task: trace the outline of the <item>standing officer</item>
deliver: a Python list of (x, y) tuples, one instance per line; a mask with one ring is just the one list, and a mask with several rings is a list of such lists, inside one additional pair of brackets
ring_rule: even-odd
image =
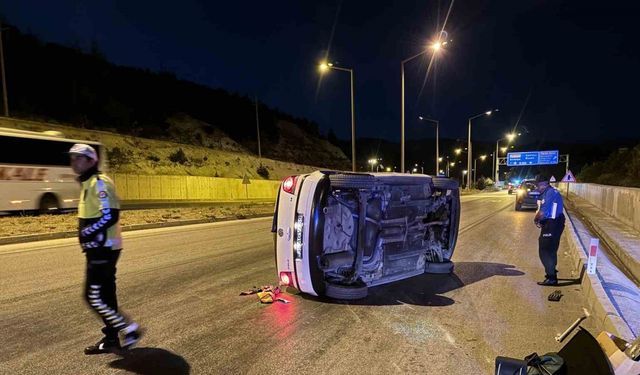
[(88, 355), (118, 352), (122, 349), (128, 349), (140, 340), (140, 329), (138, 324), (128, 321), (118, 310), (116, 291), (116, 264), (122, 248), (122, 241), (119, 220), (119, 204), (112, 180), (98, 170), (98, 157), (94, 148), (85, 144), (74, 144), (69, 151), (72, 169), (77, 175), (82, 188), (78, 209), (79, 225), (79, 240), (87, 261), (86, 266), (85, 299), (89, 305), (103, 321), (105, 326), (102, 330), (105, 336), (95, 344), (84, 349), (84, 353)]
[(563, 200), (560, 192), (549, 184), (549, 177), (541, 174), (536, 177), (537, 189), (540, 193), (538, 200), (538, 209), (535, 216), (534, 221), (537, 227), (541, 228), (539, 239), (539, 257), (545, 269), (545, 280), (536, 284), (544, 286), (554, 286), (558, 284), (557, 273), (557, 253), (562, 232), (564, 228), (565, 220), (563, 212)]

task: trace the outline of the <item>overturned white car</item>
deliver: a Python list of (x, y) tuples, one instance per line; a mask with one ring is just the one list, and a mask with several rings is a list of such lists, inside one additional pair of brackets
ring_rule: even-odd
[(357, 299), (366, 297), (368, 287), (395, 281), (428, 272), (437, 273), (450, 273), (453, 269), (451, 258), (456, 244), (460, 213), (459, 187), (456, 181), (439, 177), (391, 173), (355, 173), (319, 171), (308, 174), (286, 177), (280, 186), (272, 227), (275, 239), (276, 266), (281, 285), (292, 286), (305, 293), (340, 299)]

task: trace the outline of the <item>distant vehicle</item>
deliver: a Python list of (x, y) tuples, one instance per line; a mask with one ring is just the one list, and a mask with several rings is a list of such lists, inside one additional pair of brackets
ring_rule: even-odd
[(84, 143), (92, 145), (97, 151), (100, 161), (100, 169), (105, 171), (104, 147), (99, 143), (86, 140), (79, 140), (64, 138), (61, 133), (49, 131), (43, 133), (6, 128), (0, 128), (0, 211), (32, 211), (44, 213), (77, 208), (80, 192), (80, 187), (76, 180), (76, 176), (69, 165), (68, 151), (74, 143)]
[(521, 180), (519, 179), (515, 179), (511, 181), (508, 181), (505, 186), (508, 191), (508, 194), (513, 194), (513, 193), (517, 188), (521, 182)]
[(537, 209), (538, 205), (538, 198), (540, 194), (537, 189), (537, 184), (536, 186), (535, 180), (523, 180), (517, 188), (516, 193), (515, 210), (519, 211), (523, 209)]
[(272, 228), (275, 239), (276, 266), (281, 285), (294, 287), (305, 293), (340, 299), (356, 299), (366, 297), (369, 287), (399, 280), (424, 273), (450, 273), (454, 267), (451, 259), (457, 239), (460, 215), (460, 200), (458, 183), (450, 179), (417, 174), (379, 173), (354, 173), (318, 171), (312, 173), (284, 178), (279, 190)]

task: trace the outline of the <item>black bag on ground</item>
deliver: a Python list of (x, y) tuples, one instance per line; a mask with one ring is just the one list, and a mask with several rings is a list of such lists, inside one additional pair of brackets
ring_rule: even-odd
[(559, 374), (564, 364), (564, 359), (557, 354), (559, 353), (551, 352), (540, 356), (536, 353), (533, 353), (524, 358), (527, 363), (527, 375), (550, 375)]

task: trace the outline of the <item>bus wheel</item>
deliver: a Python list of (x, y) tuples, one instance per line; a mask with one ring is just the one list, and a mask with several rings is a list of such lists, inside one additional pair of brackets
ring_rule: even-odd
[(41, 198), (39, 207), (38, 212), (40, 214), (55, 213), (59, 212), (59, 205), (58, 200), (54, 194), (48, 193)]

